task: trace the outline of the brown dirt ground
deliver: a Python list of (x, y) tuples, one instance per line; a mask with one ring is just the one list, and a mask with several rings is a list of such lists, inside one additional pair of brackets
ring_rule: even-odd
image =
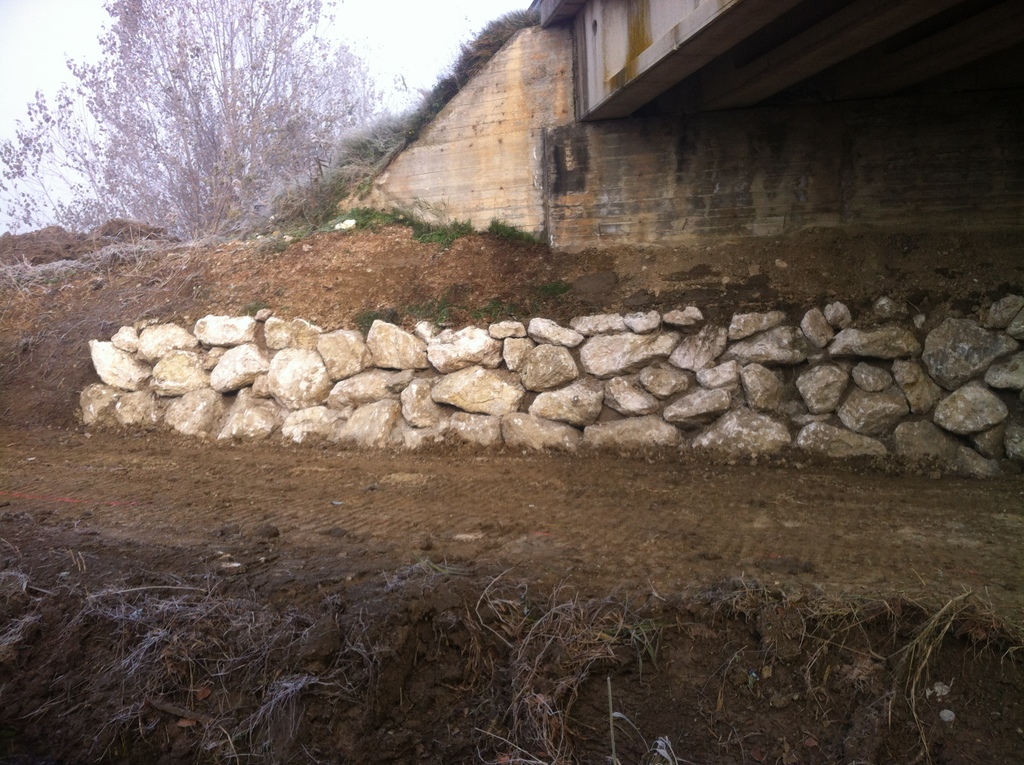
[(405, 228), (315, 236), (282, 250), (266, 242), (178, 248), (109, 262), (73, 276), (0, 288), (0, 762), (215, 762), (610, 762), (609, 687), (620, 763), (656, 763), (655, 740), (669, 741), (680, 763), (1017, 763), (1024, 740), (1024, 677), (1016, 660), (1024, 640), (1024, 481), (1018, 476), (983, 482), (941, 477), (928, 467), (871, 462), (824, 465), (795, 457), (727, 463), (674, 453), (567, 456), (443, 447), (417, 454), (344, 452), (330, 446), (210, 445), (168, 436), (85, 431), (74, 417), (77, 393), (93, 380), (85, 343), (141, 318), (182, 321), (269, 305), (280, 316), (303, 316), (335, 329), (379, 311), (407, 324), (427, 315), (457, 323), (539, 313), (561, 319), (586, 311), (697, 305), (719, 321), (736, 308), (784, 307), (794, 314), (838, 296), (860, 314), (881, 294), (905, 298), (919, 310), (972, 312), (1024, 281), (1019, 236), (1007, 234), (853, 234), (826, 231), (673, 250), (629, 249), (568, 255), (487, 236), (460, 239), (448, 249), (414, 241)]

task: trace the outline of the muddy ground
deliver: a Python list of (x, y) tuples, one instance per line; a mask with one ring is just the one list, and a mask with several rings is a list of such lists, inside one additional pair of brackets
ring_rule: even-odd
[(85, 430), (75, 419), (77, 392), (94, 380), (85, 343), (142, 318), (182, 321), (267, 306), (282, 316), (305, 316), (329, 328), (355, 325), (379, 314), (407, 324), (423, 318), (459, 324), (537, 313), (563, 319), (585, 311), (698, 306), (714, 321), (739, 308), (783, 307), (794, 313), (840, 296), (858, 313), (883, 294), (906, 299), (918, 310), (972, 312), (1024, 283), (1019, 237), (1001, 234), (856, 235), (827, 232), (668, 251), (636, 249), (558, 255), (541, 246), (479, 235), (447, 247), (416, 242), (403, 227), (378, 231), (198, 247), (142, 245), (76, 257), (78, 266), (5, 266), (0, 306), (0, 761), (125, 762), (464, 763), (664, 763), (1018, 763), (1024, 742), (1024, 680), (1019, 664), (1024, 638), (1024, 479), (974, 481), (943, 476), (927, 465), (863, 462), (824, 465), (796, 456), (731, 464), (678, 453), (553, 455), (446, 447), (413, 454), (344, 452), (334, 447), (204, 444), (161, 434), (137, 435)]

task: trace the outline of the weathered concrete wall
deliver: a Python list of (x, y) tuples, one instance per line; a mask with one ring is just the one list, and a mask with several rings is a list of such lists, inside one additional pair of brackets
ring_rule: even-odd
[(519, 32), (460, 94), (448, 104), (410, 148), (403, 152), (377, 181), (371, 203), (412, 209), (427, 219), (443, 221), (447, 219), (469, 220), (475, 227), (486, 228), (493, 217), (536, 234), (544, 230), (543, 128), (572, 121), (572, 66), (569, 30), (542, 30), (538, 27)]

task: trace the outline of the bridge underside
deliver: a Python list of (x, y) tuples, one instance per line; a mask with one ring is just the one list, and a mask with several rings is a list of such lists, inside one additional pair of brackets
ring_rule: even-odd
[[(536, 0), (543, 26), (571, 25), (574, 32), (576, 72), (576, 118), (585, 121), (625, 117), (639, 112), (683, 114), (741, 108), (778, 100), (837, 101), (893, 95), (1024, 43), (1024, 4), (1018, 0)], [(1019, 67), (1019, 58), (1012, 56), (1006, 65)]]

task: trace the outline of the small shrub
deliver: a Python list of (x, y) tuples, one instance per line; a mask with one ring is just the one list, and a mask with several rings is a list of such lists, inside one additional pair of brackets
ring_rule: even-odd
[(244, 314), (250, 316), (254, 316), (261, 310), (269, 308), (269, 304), (262, 300), (256, 300), (245, 304), (242, 309)]
[(469, 221), (457, 221), (444, 225), (429, 224), (421, 221), (413, 220), (411, 224), (414, 232), (414, 238), (418, 241), (426, 243), (437, 243), (447, 248), (457, 239), (476, 233)]
[(543, 284), (536, 288), (536, 292), (539, 298), (543, 300), (547, 300), (559, 297), (569, 292), (573, 288), (570, 284), (560, 281), (556, 281)]

